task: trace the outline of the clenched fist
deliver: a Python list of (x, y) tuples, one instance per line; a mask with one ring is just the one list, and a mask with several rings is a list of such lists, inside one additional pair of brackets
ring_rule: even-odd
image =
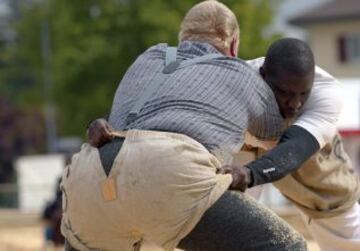
[(230, 189), (233, 190), (240, 190), (241, 192), (245, 192), (245, 191), (249, 186), (252, 182), (252, 177), (250, 169), (245, 166), (226, 165), (222, 167), (220, 172), (223, 173), (227, 174), (231, 174), (233, 178), (232, 184), (230, 185)]
[(111, 126), (106, 120), (101, 118), (102, 119), (97, 119), (91, 122), (88, 128), (87, 132), (88, 140), (91, 146), (96, 147), (100, 147), (106, 143), (113, 139), (113, 137), (114, 137), (112, 133), (114, 130)]

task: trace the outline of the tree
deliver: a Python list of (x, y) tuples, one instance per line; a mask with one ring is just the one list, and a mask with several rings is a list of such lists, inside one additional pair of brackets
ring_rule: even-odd
[[(59, 130), (61, 135), (84, 135), (86, 125), (91, 119), (106, 115), (109, 111), (114, 93), (123, 74), (138, 54), (142, 52), (148, 47), (160, 42), (167, 42), (173, 45), (177, 45), (177, 35), (182, 18), (188, 9), (199, 1), (189, 0), (152, 0), (151, 2), (144, 0), (80, 0), (76, 1), (68, 0), (48, 0), (46, 4), (25, 4), (21, 10), (21, 17), (15, 27), (18, 35), (18, 42), (16, 47), (11, 50), (7, 50), (8, 67), (0, 71), (0, 76), (8, 93), (12, 95), (17, 102), (23, 106), (40, 106), (44, 103), (42, 77), (42, 64), (40, 36), (41, 26), (46, 19), (49, 23), (51, 28), (52, 64), (54, 80), (54, 96), (56, 101)], [(264, 38), (262, 34), (263, 28), (271, 22), (272, 15), (268, 0), (229, 0), (223, 2), (229, 6), (236, 14), (239, 19), (241, 30), (240, 57), (249, 58), (262, 55), (273, 38)]]

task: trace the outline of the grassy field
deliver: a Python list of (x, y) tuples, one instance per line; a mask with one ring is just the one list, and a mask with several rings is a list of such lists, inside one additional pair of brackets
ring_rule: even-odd
[[(47, 251), (54, 250), (52, 251), (64, 250), (60, 248), (45, 247), (43, 239), (43, 228), (38, 216), (33, 214), (21, 214), (17, 211), (5, 210), (0, 210), (0, 251)], [(309, 246), (309, 251), (320, 251), (317, 245), (311, 240), (309, 235), (299, 217), (296, 213), (279, 214), (299, 231), (307, 238)], [(148, 245), (141, 250), (143, 251), (160, 251), (159, 249)]]

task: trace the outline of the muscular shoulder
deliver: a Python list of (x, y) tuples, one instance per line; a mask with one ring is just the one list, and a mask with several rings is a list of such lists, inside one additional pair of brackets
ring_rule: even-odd
[(335, 134), (336, 130), (336, 124), (340, 115), (343, 101), (340, 95), (341, 89), (339, 82), (332, 76), (316, 65), (314, 84), (310, 97), (304, 106), (302, 114), (297, 119), (295, 124), (300, 126), (307, 130), (316, 138), (321, 146), (330, 141)]
[(167, 44), (165, 43), (160, 43), (155, 45), (154, 45), (145, 50), (142, 54), (139, 55), (138, 59), (141, 58), (159, 58), (163, 58), (165, 54), (167, 46)]
[(327, 113), (329, 113), (334, 110), (340, 110), (342, 106), (342, 98), (340, 93), (341, 89), (339, 81), (327, 72), (320, 68), (321, 67), (316, 66), (315, 72), (315, 76), (313, 88), (310, 96), (304, 107), (304, 113), (299, 118), (307, 116), (306, 111), (313, 110), (318, 110)]

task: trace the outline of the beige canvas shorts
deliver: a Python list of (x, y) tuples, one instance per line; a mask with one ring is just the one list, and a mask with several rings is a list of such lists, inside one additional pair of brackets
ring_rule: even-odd
[(63, 209), (62, 233), (73, 247), (80, 250), (115, 250), (119, 251), (135, 250), (137, 244), (144, 240), (152, 242), (167, 250), (173, 250), (181, 239), (189, 233), (200, 219), (204, 212), (227, 190), (232, 180), (230, 175), (216, 174), (217, 169), (222, 164), (199, 143), (184, 135), (172, 133), (132, 130), (128, 132), (121, 149), (116, 157), (108, 178), (102, 167), (98, 150), (85, 143), (80, 152), (73, 156), (72, 162), (66, 169), (63, 175), (62, 188), (64, 192), (63, 199)]

